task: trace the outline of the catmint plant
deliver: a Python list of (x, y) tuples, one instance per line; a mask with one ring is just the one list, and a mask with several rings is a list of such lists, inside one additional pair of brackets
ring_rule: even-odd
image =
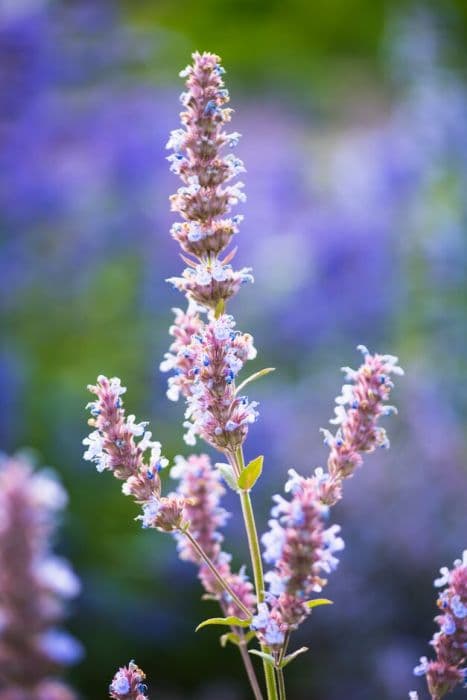
[[(234, 206), (246, 200), (242, 184), (236, 177), (245, 170), (242, 161), (233, 154), (241, 134), (227, 130), (232, 115), (219, 57), (210, 53), (193, 53), (193, 63), (179, 74), (186, 79), (186, 91), (181, 94), (181, 128), (172, 131), (168, 143), (170, 168), (183, 184), (171, 198), (172, 210), (179, 215), (170, 232), (182, 249), (181, 258), (187, 266), (181, 275), (168, 279), (186, 298), (186, 307), (174, 309), (175, 318), (169, 332), (173, 340), (160, 368), (169, 374), (167, 396), (171, 401), (185, 401), (185, 442), (192, 447), (200, 439), (223, 455), (214, 466), (207, 454), (177, 456), (169, 475), (178, 482), (175, 490), (163, 496), (161, 472), (169, 463), (144, 423), (125, 413), (122, 396), (126, 392), (119, 379), (102, 376), (89, 388), (96, 398), (90, 404), (92, 433), (85, 440), (85, 459), (95, 463), (98, 471), (110, 471), (123, 482), (123, 493), (132, 497), (142, 510), (138, 517), (143, 527), (173, 533), (181, 559), (195, 563), (205, 596), (218, 602), (221, 616), (202, 621), (197, 629), (216, 624), (226, 628), (220, 643), (237, 645), (255, 698), (286, 699), (284, 668), (307, 648), (290, 649), (293, 634), (315, 608), (332, 602), (320, 596), (344, 546), (339, 526), (328, 519), (331, 507), (341, 499), (345, 480), (353, 476), (365, 454), (390, 445), (379, 419), (396, 411), (387, 402), (393, 387), (392, 376), (403, 374), (395, 356), (372, 354), (363, 346), (358, 346), (364, 358), (358, 369), (343, 368), (347, 380), (335, 403), (334, 432), (323, 430), (329, 453), (326, 469), (319, 467), (304, 477), (290, 469), (284, 496), (275, 495), (268, 531), (259, 538), (250, 494), (264, 467), (261, 454), (246, 465), (243, 450), (250, 429), (258, 418), (258, 403), (245, 394), (247, 385), (274, 370), (266, 368), (239, 380), (244, 365), (257, 355), (252, 336), (238, 329), (234, 318), (227, 310), (228, 301), (253, 280), (251, 269), (234, 267), (236, 248), (231, 246), (243, 216), (231, 213)], [(224, 548), (223, 528), (230, 514), (220, 504), (227, 487), (238, 493), (249, 551), (252, 580), (247, 577), (248, 566), (233, 572), (230, 555)], [(136, 697), (131, 683), (132, 665), (119, 671), (111, 686), (112, 697)], [(252, 663), (252, 654), (261, 657), (265, 679), (263, 689)], [(256, 640), (260, 648), (248, 648)]]
[(45, 471), (35, 471), (27, 458), (19, 455), (11, 458), (0, 456), (0, 700), (76, 700), (76, 694), (58, 678), (63, 667), (78, 660), (82, 654), (82, 645), (61, 628), (66, 602), (79, 593), (80, 583), (67, 561), (54, 555), (51, 550), (51, 541), (57, 526), (57, 514), (66, 506), (67, 496), (57, 479)]

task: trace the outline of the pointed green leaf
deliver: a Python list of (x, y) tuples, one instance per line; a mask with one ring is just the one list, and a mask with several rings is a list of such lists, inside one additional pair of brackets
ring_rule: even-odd
[(263, 466), (264, 457), (260, 455), (249, 463), (241, 473), (238, 479), (238, 485), (241, 489), (246, 491), (251, 489), (254, 485), (261, 474)]
[(254, 373), (245, 379), (236, 389), (235, 393), (237, 394), (248, 384), (266, 375), (275, 371), (275, 368), (266, 368)]
[(320, 599), (315, 599), (307, 601), (305, 602), (306, 607), (311, 608), (309, 609), (316, 607), (324, 605), (328, 605), (333, 604), (333, 601), (323, 598), (318, 598)]
[(230, 464), (226, 463), (216, 463), (216, 467), (219, 471), (224, 480), (229, 487), (236, 492), (238, 492), (237, 478), (233, 468)]
[(212, 625), (221, 625), (243, 627), (247, 627), (251, 624), (251, 619), (245, 620), (234, 616), (230, 616), (225, 618), (219, 617), (206, 619), (198, 625), (195, 631), (197, 631), (207, 626)]
[(248, 650), (249, 653), (260, 657), (269, 665), (273, 667), (275, 663), (272, 655), (258, 650), (256, 649), (252, 649)]
[(281, 661), (280, 667), (283, 668), (296, 658), (298, 656), (308, 651), (308, 647), (304, 646), (295, 651), (283, 658), (282, 663)]
[(238, 634), (231, 632), (224, 634), (220, 637), (220, 644), (224, 649), (227, 644), (229, 642), (237, 646), (241, 643), (241, 639)]

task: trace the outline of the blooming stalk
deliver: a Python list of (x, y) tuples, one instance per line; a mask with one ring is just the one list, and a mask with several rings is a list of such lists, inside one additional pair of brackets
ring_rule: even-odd
[(324, 518), (328, 508), (321, 503), (315, 480), (299, 476), (293, 469), (284, 490), (291, 493), (291, 499), (287, 500), (280, 496), (275, 496), (276, 504), (271, 513), (273, 517), (269, 522), (270, 530), (263, 535), (264, 560), (275, 567), (264, 576), (269, 585), (268, 603), (263, 603), (252, 623), (254, 628), (258, 630), (267, 645), (279, 649), (283, 644), (287, 634), (296, 629), (311, 611), (306, 603), (314, 593), (321, 592), (327, 581), (324, 576), (336, 568), (338, 561), (334, 554), (344, 548), (343, 540), (336, 535), (340, 529), (336, 524), (325, 529)]
[(115, 675), (109, 687), (109, 691), (110, 697), (116, 700), (149, 700), (147, 694), (147, 687), (145, 683), (146, 676), (144, 672), (136, 665), (134, 661), (130, 661), (128, 665), (120, 668)]
[(11, 458), (3, 456), (0, 461), (0, 700), (74, 700), (75, 693), (57, 678), (63, 666), (76, 662), (82, 656), (82, 647), (76, 640), (61, 629), (66, 603), (80, 592), (80, 582), (66, 561), (51, 554), (50, 543), (57, 527), (57, 514), (65, 507), (67, 500), (66, 493), (56, 479), (47, 472), (33, 471), (32, 466), (23, 455)]
[[(240, 394), (245, 384), (269, 371), (263, 369), (236, 386), (237, 377), (247, 361), (257, 356), (252, 336), (237, 330), (233, 316), (227, 313), (227, 303), (245, 282), (253, 282), (250, 268), (234, 269), (232, 263), (236, 250), (229, 247), (242, 217), (229, 215), (233, 205), (245, 200), (242, 183), (235, 180), (244, 169), (243, 163), (226, 149), (236, 147), (240, 134), (224, 129), (232, 116), (219, 58), (213, 54), (195, 52), (192, 63), (180, 75), (186, 79), (186, 90), (182, 95), (181, 128), (171, 132), (167, 147), (174, 152), (168, 157), (172, 171), (182, 179), (182, 185), (171, 198), (172, 208), (182, 218), (172, 226), (171, 235), (180, 244), (186, 268), (181, 276), (168, 279), (187, 298), (187, 310), (175, 309), (175, 320), (169, 332), (173, 340), (160, 368), (170, 373), (167, 395), (170, 400), (185, 399), (185, 442), (193, 446), (198, 437), (224, 454), (227, 462), (218, 465), (227, 484), (239, 493), (252, 563), (254, 588), (243, 572), (232, 573), (230, 555), (224, 551), (222, 529), (229, 515), (219, 503), (225, 491), (221, 478), (206, 455), (178, 457), (170, 475), (179, 480), (177, 492), (163, 498), (158, 470), (167, 463), (161, 456), (160, 444), (153, 442), (143, 423), (136, 424), (133, 416), (124, 417), (119, 380), (100, 377), (96, 386), (89, 387), (98, 399), (90, 404), (94, 432), (84, 441), (88, 448), (84, 457), (95, 462), (100, 471), (107, 469), (124, 482), (123, 489), (143, 507), (143, 525), (174, 533), (181, 558), (198, 565), (199, 578), (208, 596), (217, 600), (225, 616), (220, 622), (231, 627), (230, 639), (239, 646), (256, 700), (262, 697), (245, 645), (254, 632), (260, 643), (263, 662), (268, 700), (285, 700), (284, 666), (302, 650), (285, 657), (291, 633), (304, 621), (313, 606), (324, 601), (308, 600), (325, 587), (327, 576), (337, 565), (336, 553), (345, 547), (337, 525), (325, 526), (325, 515), (342, 496), (342, 483), (362, 462), (361, 454), (389, 444), (378, 419), (396, 410), (385, 404), (393, 385), (389, 376), (403, 373), (392, 355), (372, 355), (361, 345), (365, 363), (356, 371), (345, 368), (348, 381), (337, 401), (335, 424), (339, 425), (336, 435), (324, 430), (330, 450), (327, 473), (320, 469), (307, 479), (290, 470), (286, 490), (290, 498), (276, 496), (268, 531), (263, 537), (264, 561), (272, 567), (265, 577), (250, 492), (261, 472), (263, 460), (259, 457), (246, 466), (242, 449), (250, 427), (258, 418), (257, 403)], [(242, 628), (251, 623), (251, 631), (246, 635)], [(203, 624), (220, 623), (218, 617)]]
[(325, 443), (330, 449), (327, 475), (320, 469), (316, 470), (315, 478), (319, 482), (321, 497), (325, 504), (334, 505), (342, 496), (342, 483), (345, 478), (350, 478), (363, 461), (362, 454), (372, 452), (378, 447), (389, 448), (389, 442), (385, 430), (377, 424), (380, 417), (397, 413), (395, 406), (385, 404), (394, 385), (390, 378), (392, 374), (403, 375), (403, 370), (397, 363), (399, 359), (391, 355), (371, 354), (365, 346), (361, 345), (357, 347), (364, 355), (364, 362), (357, 371), (347, 367), (342, 368), (347, 380), (353, 383), (343, 385), (341, 395), (336, 398), (335, 418), (329, 421), (338, 426), (335, 436), (329, 430), (323, 429)]
[(186, 498), (176, 493), (172, 493), (167, 496), (161, 496), (160, 470), (168, 464), (166, 458), (161, 455), (161, 444), (152, 440), (152, 433), (145, 430), (147, 422), (135, 423), (134, 414), (126, 417), (121, 396), (126, 392), (126, 388), (121, 386), (120, 378), (107, 378), (100, 374), (96, 385), (89, 385), (88, 389), (97, 396), (96, 400), (87, 404), (92, 416), (88, 423), (96, 429), (82, 441), (87, 447), (83, 458), (95, 463), (98, 471), (110, 470), (116, 478), (123, 480), (122, 491), (125, 495), (132, 495), (137, 504), (142, 506), (142, 514), (136, 518), (142, 521), (143, 528), (153, 528), (166, 532), (179, 532), (188, 538), (219, 583), (230, 595), (244, 613), (249, 615), (249, 611), (238, 598), (228, 583), (217, 570), (191, 532), (184, 511), (189, 504)]
[(421, 657), (420, 663), (414, 670), (415, 675), (420, 676), (425, 675), (432, 700), (439, 700), (458, 686), (462, 684), (467, 688), (467, 550), (465, 550), (461, 559), (455, 561), (452, 570), (445, 567), (440, 569), (441, 576), (434, 581), (435, 588), (443, 588), (438, 597), (437, 604), (441, 612), (435, 619), (440, 629), (435, 633), (431, 642), (436, 654), (436, 660), (429, 660), (425, 657)]

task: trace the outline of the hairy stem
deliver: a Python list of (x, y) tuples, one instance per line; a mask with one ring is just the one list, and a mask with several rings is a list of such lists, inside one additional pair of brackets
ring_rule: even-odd
[(223, 576), (219, 572), (213, 563), (196, 540), (188, 530), (182, 529), (181, 532), (186, 536), (197, 553), (206, 564), (212, 573), (223, 588), (231, 597), (236, 606), (242, 610), (246, 614), (247, 619), (251, 618), (252, 613), (242, 602), (237, 596)]
[[(260, 548), (251, 500), (249, 493), (241, 490), (240, 495), (243, 516), (248, 540), (253, 571), (256, 594), (258, 603), (264, 602), (264, 578)], [(268, 700), (278, 700), (274, 671), (272, 667), (263, 660), (263, 665), (267, 691)], [(243, 452), (241, 446), (233, 457), (237, 469), (239, 473), (243, 470), (245, 466)], [(261, 645), (261, 650), (266, 653), (269, 653), (269, 649), (266, 645)]]
[(238, 647), (245, 667), (254, 696), (256, 700), (263, 700), (263, 696), (256, 675), (252, 662), (251, 657), (248, 652), (247, 644), (244, 640), (244, 636), (243, 631), (238, 631), (239, 636), (243, 638)]

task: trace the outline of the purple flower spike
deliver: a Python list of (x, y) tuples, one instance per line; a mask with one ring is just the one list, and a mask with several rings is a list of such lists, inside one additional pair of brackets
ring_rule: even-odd
[(456, 560), (451, 571), (446, 566), (441, 569), (441, 578), (436, 579), (434, 583), (435, 587), (447, 586), (439, 595), (437, 603), (442, 613), (435, 618), (441, 630), (433, 636), (431, 643), (436, 653), (436, 660), (429, 661), (426, 657), (422, 657), (420, 665), (413, 670), (415, 675), (426, 675), (428, 687), (432, 700), (439, 700), (458, 685), (464, 683), (467, 677), (467, 550), (464, 550), (462, 560)]
[(305, 604), (315, 593), (320, 592), (327, 582), (324, 576), (334, 570), (339, 562), (334, 554), (344, 548), (344, 541), (337, 535), (340, 530), (337, 524), (325, 529), (323, 516), (327, 513), (327, 507), (322, 504), (315, 480), (311, 478), (303, 478), (291, 469), (290, 478), (286, 485), (286, 491), (291, 492), (292, 497), (289, 501), (278, 495), (274, 497), (276, 503), (271, 512), (273, 517), (269, 522), (270, 530), (262, 536), (262, 542), (265, 547), (264, 558), (266, 562), (274, 565), (274, 569), (266, 574), (265, 579), (269, 584), (269, 597), (268, 602), (282, 631), (290, 631), (296, 629), (310, 611)]
[(187, 91), (181, 94), (181, 101), (185, 109), (181, 114), (182, 128), (171, 132), (167, 147), (175, 152), (167, 158), (171, 164), (170, 169), (181, 178), (183, 185), (171, 198), (172, 210), (179, 213), (185, 220), (174, 224), (171, 231), (174, 239), (178, 241), (183, 251), (194, 257), (197, 261), (185, 260), (189, 264), (182, 276), (169, 279), (174, 286), (193, 300), (206, 307), (212, 308), (236, 294), (242, 284), (253, 281), (250, 268), (246, 268), (236, 271), (230, 265), (233, 253), (221, 259), (220, 255), (229, 245), (232, 237), (238, 230), (239, 216), (231, 218), (227, 216), (232, 206), (245, 199), (242, 182), (228, 183), (246, 170), (241, 160), (226, 150), (234, 147), (241, 136), (237, 132), (229, 133), (224, 129), (231, 117), (232, 110), (227, 107), (229, 96), (222, 79), (223, 71), (218, 56), (208, 53), (200, 54), (196, 52), (193, 56), (193, 64), (182, 71), (181, 76), (186, 78)]
[(116, 700), (148, 700), (147, 691), (147, 687), (145, 683), (146, 676), (144, 672), (136, 665), (134, 661), (130, 661), (128, 665), (120, 668), (115, 675), (109, 687), (109, 691), (110, 697)]
[[(255, 602), (254, 588), (241, 569), (239, 573), (232, 572), (230, 566), (231, 556), (222, 550), (223, 535), (220, 530), (225, 524), (230, 515), (219, 503), (225, 492), (219, 472), (213, 469), (208, 455), (192, 455), (186, 459), (178, 456), (171, 471), (171, 477), (179, 480), (178, 493), (186, 500), (185, 515), (190, 524), (190, 531), (235, 593), (248, 609), (253, 609)], [(207, 593), (216, 597), (226, 615), (243, 615), (222, 588), (207, 566), (201, 560), (189, 541), (176, 533), (180, 558), (184, 560), (191, 561), (199, 566), (199, 578)]]
[(357, 371), (347, 367), (342, 368), (351, 384), (345, 384), (342, 389), (342, 394), (336, 398), (335, 418), (329, 422), (339, 426), (336, 435), (327, 430), (322, 430), (325, 437), (325, 442), (331, 450), (328, 460), (328, 473), (323, 479), (315, 472), (315, 478), (320, 481), (321, 498), (327, 505), (334, 505), (342, 496), (342, 480), (352, 476), (354, 472), (362, 463), (362, 453), (372, 452), (378, 447), (389, 447), (389, 442), (385, 430), (378, 425), (379, 417), (396, 413), (395, 407), (385, 404), (394, 385), (390, 378), (391, 374), (403, 375), (403, 369), (397, 365), (397, 358), (390, 355), (371, 355), (365, 346), (357, 347), (364, 354), (364, 362)]
[(125, 495), (132, 495), (136, 502), (143, 507), (143, 515), (139, 516), (144, 527), (151, 527), (166, 531), (175, 531), (182, 525), (184, 503), (183, 499), (173, 493), (165, 497), (161, 497), (160, 469), (167, 466), (168, 462), (161, 454), (161, 444), (152, 440), (152, 433), (145, 430), (147, 422), (136, 423), (133, 415), (126, 417), (121, 396), (126, 390), (118, 378), (108, 378), (100, 374), (96, 385), (89, 385), (88, 389), (97, 396), (96, 400), (88, 404), (92, 417), (88, 422), (91, 426), (96, 428), (83, 442), (87, 447), (83, 458), (96, 464), (98, 471), (111, 470), (115, 477), (123, 481), (122, 490)]
[(57, 480), (45, 472), (34, 472), (31, 464), (23, 457), (8, 458), (3, 456), (0, 460), (0, 695), (4, 699), (33, 698), (39, 700), (75, 700), (75, 694), (55, 677), (64, 665), (76, 663), (84, 653), (80, 643), (59, 627), (64, 616), (66, 601), (79, 593), (80, 583), (67, 561), (54, 556), (50, 550), (50, 542), (55, 533), (57, 513), (65, 507), (68, 497)]

